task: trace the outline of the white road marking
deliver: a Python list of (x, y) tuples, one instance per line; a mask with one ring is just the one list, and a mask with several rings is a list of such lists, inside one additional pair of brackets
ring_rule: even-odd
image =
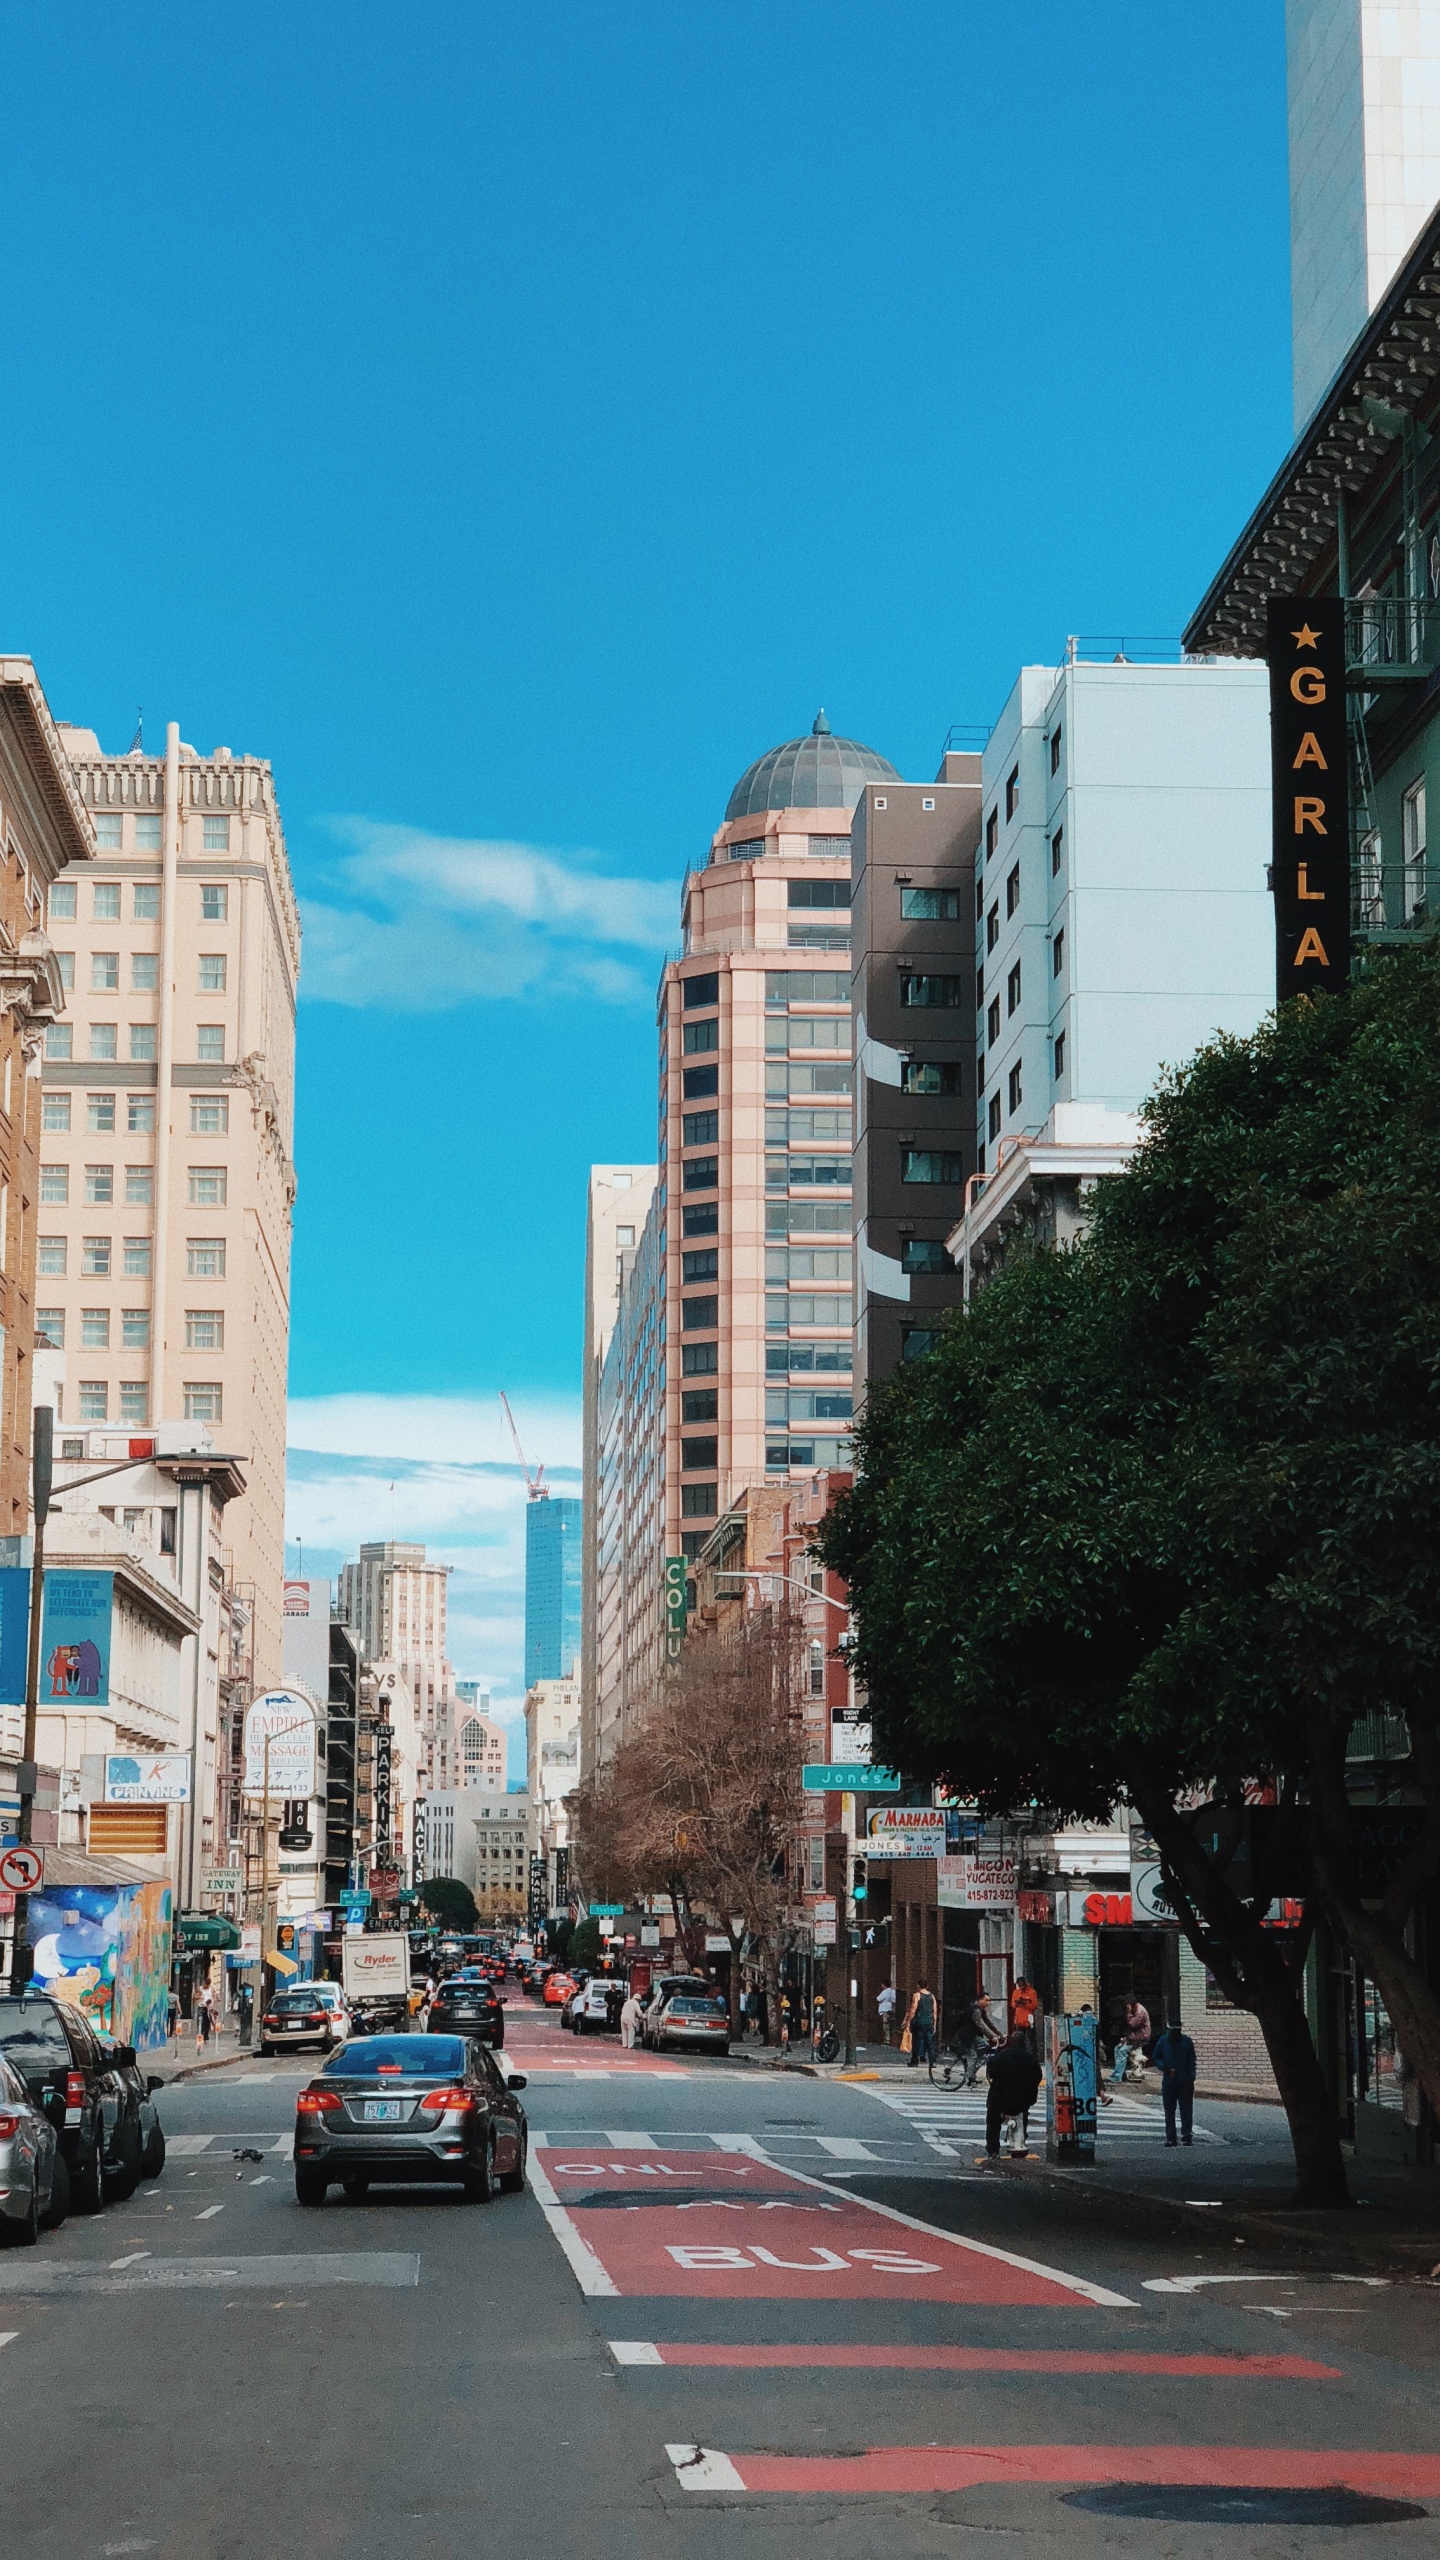
[(657, 2367), (663, 2362), (658, 2345), (650, 2342), (612, 2340), (608, 2342), (611, 2354), (618, 2366)]
[(636, 2150), (645, 2149), (656, 2149), (661, 2147), (657, 2137), (650, 2133), (638, 2132), (614, 2133), (610, 2138), (613, 2148)]
[[(984, 2134), (987, 2091), (983, 2083), (969, 2089), (921, 2080), (916, 2087), (887, 2088), (861, 2083), (862, 2093), (905, 2119), (934, 2148), (932, 2136), (947, 2133), (971, 2144)], [(1118, 2096), (1100, 2119), (1099, 2148), (1164, 2142), (1163, 2115), (1157, 2102)], [(1225, 2138), (1197, 2123), (1193, 2133), (1196, 2144), (1223, 2144)], [(1030, 2113), (1038, 2126), (1044, 2113), (1038, 2103)]]
[(110, 2271), (117, 2271), (133, 2265), (153, 2254), (147, 2250), (138, 2250), (109, 2263)]
[(262, 2174), (251, 2179), (249, 2183), (254, 2187), (264, 2183), (273, 2183), (272, 2178), (267, 2174)]
[(218, 2203), (204, 2209), (195, 2216), (196, 2220), (205, 2220), (213, 2218), (224, 2210), (224, 2205)]
[(852, 2138), (818, 2136), (817, 2140), (820, 2148), (833, 2158), (856, 2161), (876, 2161), (880, 2156), (863, 2140)]
[(215, 2137), (210, 2134), (173, 2134), (167, 2137), (167, 2152), (172, 2159), (190, 2159), (208, 2150)]
[(1391, 2280), (1377, 2277), (1339, 2273), (1316, 2274), (1308, 2271), (1303, 2274), (1253, 2271), (1247, 2273), (1200, 2274), (1181, 2277), (1142, 2280), (1142, 2289), (1178, 2294), (1192, 2294), (1200, 2288), (1218, 2285), (1267, 2283), (1291, 2285), (1295, 2283), (1335, 2282), (1357, 2283), (1373, 2289), (1387, 2289)]
[(619, 2288), (606, 2272), (599, 2259), (582, 2237), (569, 2214), (562, 2205), (532, 2146), (529, 2173), (531, 2190), (577, 2278), (583, 2294), (589, 2297), (618, 2295)]
[(0, 2349), (14, 2341), (19, 2335), (19, 2331), (0, 2331)]
[(734, 2464), (724, 2453), (692, 2444), (668, 2444), (665, 2449), (674, 2466), (679, 2484), (688, 2491), (711, 2491), (744, 2492), (745, 2484)]

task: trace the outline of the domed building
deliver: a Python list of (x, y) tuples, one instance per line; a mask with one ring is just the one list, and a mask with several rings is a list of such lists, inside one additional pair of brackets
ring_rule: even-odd
[(747, 768), (732, 791), (725, 812), (726, 824), (785, 809), (853, 809), (866, 782), (900, 777), (887, 759), (856, 741), (833, 735), (823, 707), (817, 714), (809, 734), (774, 746)]

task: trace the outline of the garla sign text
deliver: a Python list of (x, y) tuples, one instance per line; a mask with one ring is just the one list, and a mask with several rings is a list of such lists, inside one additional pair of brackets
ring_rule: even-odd
[(1351, 952), (1350, 840), (1343, 603), (1337, 597), (1270, 598), (1268, 605), (1268, 656), (1272, 737), (1272, 885), (1275, 909), (1277, 999), (1348, 984)]

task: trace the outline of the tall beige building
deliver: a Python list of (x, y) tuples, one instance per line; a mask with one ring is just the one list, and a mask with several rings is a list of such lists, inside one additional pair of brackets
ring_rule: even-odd
[(337, 1618), (357, 1635), (365, 1660), (394, 1666), (408, 1692), (417, 1726), (416, 1755), (419, 1793), (448, 1789), (461, 1783), (453, 1730), (454, 1674), (447, 1657), (447, 1566), (427, 1563), (424, 1544), (389, 1541), (361, 1544), (359, 1560), (343, 1565), (338, 1581)]
[(286, 1390), (292, 1209), (295, 1012), (301, 930), (270, 765), (222, 747), (202, 757), (168, 726), (165, 755), (105, 755), (93, 731), (61, 724), (59, 732), (95, 834), (96, 858), (83, 877), (57, 879), (48, 892), (47, 923), (66, 990), (67, 1015), (47, 1030), (43, 1063), (37, 1235), (36, 1336), (64, 1354), (57, 1427), (64, 1452), (83, 1457), (90, 1428), (200, 1425), (243, 1462), (245, 1489), (226, 1510), (225, 1530), (235, 1586), (254, 1604), (254, 1677), (263, 1686), (281, 1679)]
[(595, 1764), (597, 1727), (599, 1562), (602, 1508), (600, 1498), (600, 1389), (603, 1370), (619, 1304), (622, 1281), (630, 1268), (655, 1188), (657, 1165), (593, 1165), (590, 1173), (586, 1231), (582, 1478), (581, 1761), (587, 1774)]

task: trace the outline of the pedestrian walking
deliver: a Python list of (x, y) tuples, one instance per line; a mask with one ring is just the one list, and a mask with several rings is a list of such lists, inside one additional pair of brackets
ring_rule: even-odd
[(1168, 2148), (1177, 2146), (1176, 2122), (1178, 2113), (1180, 2143), (1191, 2148), (1193, 2136), (1193, 2109), (1197, 2067), (1196, 2047), (1178, 2023), (1164, 2029), (1153, 2046), (1151, 2058), (1162, 2073), (1161, 2092), (1165, 2123), (1165, 2138)]
[(195, 2012), (196, 2052), (201, 2052), (207, 2047), (214, 2030), (214, 2016), (213, 1993), (208, 1981), (202, 1985), (195, 2002)]
[(782, 2053), (788, 2054), (790, 2046), (793, 2022), (793, 2006), (789, 1990), (781, 1992), (779, 2012), (779, 2042)]
[(1022, 2032), (1032, 2034), (1040, 2005), (1038, 1993), (1023, 1975), (1017, 1977), (1010, 1995), (1009, 2008), (1011, 2033)]
[(177, 2041), (181, 2010), (178, 1992), (172, 1985), (168, 1993), (167, 2010), (168, 2040), (172, 2043)]
[(1009, 2118), (1019, 2123), (1022, 2144), (1028, 2133), (1028, 2113), (1038, 2095), (1042, 2076), (1030, 2034), (1022, 2029), (990, 2053), (985, 2064), (989, 2084), (986, 2105), (986, 2156), (993, 2159), (1000, 2155), (1002, 2124)]
[(896, 1993), (893, 1984), (887, 1983), (881, 1987), (877, 1997), (877, 2009), (880, 2025), (882, 2042), (886, 2047), (890, 2046), (892, 2022), (896, 2005)]
[(623, 2049), (634, 2049), (636, 2034), (641, 2014), (642, 2004), (637, 1993), (631, 1989), (620, 2011), (620, 2040)]
[(1123, 2034), (1117, 2040), (1111, 2077), (1113, 2086), (1124, 2080), (1133, 2050), (1144, 2050), (1151, 2038), (1151, 2024), (1148, 2012), (1142, 2003), (1133, 1996), (1127, 2002)]
[(936, 2060), (937, 2044), (936, 2037), (937, 2013), (934, 1995), (922, 1978), (913, 1994), (905, 2016), (904, 2026), (909, 2035), (909, 2067), (914, 2068), (923, 2060), (928, 2066)]

